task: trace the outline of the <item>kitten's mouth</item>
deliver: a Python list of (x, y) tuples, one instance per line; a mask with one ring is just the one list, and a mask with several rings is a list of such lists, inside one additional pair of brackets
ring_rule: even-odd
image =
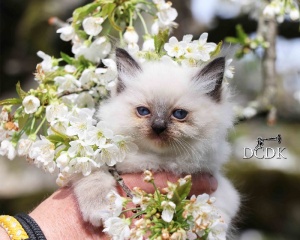
[(149, 138), (154, 144), (155, 145), (159, 147), (163, 147), (167, 146), (169, 141), (169, 137), (165, 134), (151, 134), (150, 133)]

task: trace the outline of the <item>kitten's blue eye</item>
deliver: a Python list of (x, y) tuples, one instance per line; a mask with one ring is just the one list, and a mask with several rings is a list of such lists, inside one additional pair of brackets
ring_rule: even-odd
[(150, 110), (148, 108), (144, 107), (137, 107), (137, 111), (140, 116), (146, 116), (150, 114)]
[(174, 110), (172, 115), (176, 118), (180, 120), (184, 119), (184, 117), (185, 119), (188, 113), (186, 110), (180, 109), (176, 109), (178, 110)]

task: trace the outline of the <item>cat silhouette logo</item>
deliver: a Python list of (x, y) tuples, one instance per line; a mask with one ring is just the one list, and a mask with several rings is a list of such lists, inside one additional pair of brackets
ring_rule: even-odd
[(259, 159), (271, 159), (275, 157), (275, 155), (277, 159), (287, 159), (282, 153), (286, 148), (279, 147), (275, 148), (269, 147), (265, 147), (265, 141), (275, 141), (279, 143), (277, 144), (281, 144), (282, 140), (282, 138), (280, 134), (278, 134), (277, 137), (266, 138), (258, 137), (257, 140), (257, 144), (254, 149), (248, 148), (249, 147), (244, 148), (244, 155), (243, 159), (249, 159), (253, 157), (254, 156)]

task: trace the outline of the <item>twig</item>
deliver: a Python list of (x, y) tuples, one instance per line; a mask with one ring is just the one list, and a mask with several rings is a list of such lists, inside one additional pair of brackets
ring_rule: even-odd
[(115, 166), (109, 166), (108, 169), (109, 171), (115, 179), (125, 192), (128, 197), (133, 198), (133, 195), (131, 191), (127, 185), (125, 183), (123, 179), (119, 174), (117, 171)]
[(72, 91), (64, 91), (58, 94), (57, 93), (57, 98), (60, 98), (68, 95), (77, 94), (83, 92), (85, 92), (90, 90), (92, 89), (79, 88), (81, 89), (79, 89)]
[(276, 47), (277, 27), (277, 23), (275, 18), (270, 20), (265, 19), (262, 12), (258, 24), (257, 35), (263, 37), (263, 39), (269, 43), (269, 47), (265, 49), (262, 64), (262, 68), (263, 88), (261, 93), (256, 100), (250, 103), (241, 111), (237, 114), (236, 121), (238, 123), (255, 117), (260, 114), (264, 113), (268, 113), (268, 124), (274, 124), (276, 120), (276, 114), (275, 99), (277, 92), (277, 85), (275, 64), (276, 58)]

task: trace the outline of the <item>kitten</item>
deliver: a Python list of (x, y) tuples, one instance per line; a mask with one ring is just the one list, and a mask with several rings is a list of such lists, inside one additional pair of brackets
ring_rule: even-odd
[[(227, 130), (233, 126), (233, 116), (231, 105), (228, 100), (228, 92), (222, 84), (225, 67), (225, 57), (218, 58), (201, 68), (192, 68), (177, 66), (172, 63), (158, 62), (147, 62), (140, 64), (135, 60), (123, 49), (116, 49), (116, 56), (118, 75), (118, 82), (115, 93), (110, 99), (101, 106), (97, 113), (97, 117), (102, 121), (107, 122), (114, 133), (132, 137), (139, 148), (138, 152), (134, 154), (129, 153), (124, 161), (117, 164), (117, 170), (122, 173), (141, 172), (147, 169), (154, 171), (168, 171), (177, 174), (191, 174), (199, 172), (210, 172), (218, 181), (218, 189), (211, 195), (217, 198), (216, 205), (222, 212), (222, 217), (228, 225), (239, 208), (239, 195), (228, 180), (221, 175), (220, 171), (221, 165), (228, 159), (230, 148), (226, 140)], [(94, 173), (74, 183), (74, 189), (84, 220), (90, 222), (96, 226), (101, 225), (101, 209), (107, 207), (106, 194), (115, 187), (115, 181), (108, 171), (101, 170)]]

